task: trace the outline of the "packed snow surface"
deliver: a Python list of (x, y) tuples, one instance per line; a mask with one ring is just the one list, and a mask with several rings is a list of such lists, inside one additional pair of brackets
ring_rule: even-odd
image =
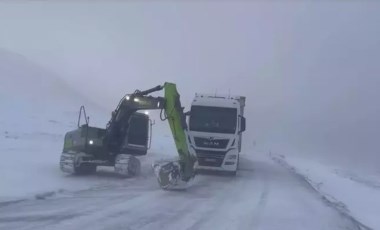
[[(198, 175), (191, 186), (187, 191), (175, 192), (164, 191), (159, 188), (150, 165), (154, 159), (171, 156), (161, 152), (152, 152), (142, 159), (143, 164), (142, 174), (136, 178), (120, 179), (111, 172), (101, 171), (92, 176), (78, 177), (67, 177), (57, 172), (50, 176), (68, 183), (81, 182), (90, 187), (80, 190), (64, 190), (41, 199), (32, 199), (10, 202), (3, 202), (0, 207), (0, 229), (7, 229), (313, 229), (358, 229), (357, 223), (337, 212), (335, 208), (327, 205), (315, 191), (311, 190), (307, 183), (295, 176), (287, 169), (277, 164), (266, 156), (256, 154), (252, 152), (242, 155), (240, 169), (236, 177), (216, 175)], [(36, 179), (36, 187), (43, 182), (44, 177)], [(51, 166), (51, 170), (44, 172), (50, 174), (55, 166)], [(96, 181), (92, 186), (88, 183)], [(170, 138), (165, 142), (170, 143)], [(163, 137), (160, 141), (166, 141)]]

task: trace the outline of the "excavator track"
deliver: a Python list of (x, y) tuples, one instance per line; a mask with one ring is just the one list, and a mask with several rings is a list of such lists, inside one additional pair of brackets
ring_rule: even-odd
[(87, 155), (86, 154), (81, 152), (80, 153), (74, 152), (65, 152), (61, 154), (60, 161), (60, 170), (66, 173), (78, 175), (95, 173), (96, 171), (96, 165), (91, 163), (85, 162), (82, 161), (82, 158)]
[(141, 164), (139, 160), (135, 157), (133, 155), (125, 154), (119, 154), (116, 156), (115, 163), (115, 172), (119, 174), (120, 176), (125, 177), (135, 176), (139, 174), (141, 170)]
[(73, 153), (68, 152), (66, 153), (62, 153), (60, 159), (60, 167), (61, 171), (66, 172), (64, 173), (74, 174), (75, 172), (74, 166), (75, 162), (75, 154)]

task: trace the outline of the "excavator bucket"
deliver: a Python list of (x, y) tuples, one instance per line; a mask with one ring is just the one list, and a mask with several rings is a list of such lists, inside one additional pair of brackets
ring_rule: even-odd
[(157, 180), (161, 188), (167, 190), (184, 190), (191, 186), (191, 183), (193, 178), (188, 179), (184, 179), (181, 167), (179, 161), (157, 161), (152, 164), (152, 167), (157, 178)]
[(190, 182), (194, 176), (194, 165), (196, 158), (191, 155), (189, 151), (189, 147), (187, 143), (187, 139), (186, 132), (187, 128), (186, 119), (180, 100), (180, 96), (176, 88), (176, 85), (172, 83), (166, 82), (163, 87), (165, 91), (164, 100), (165, 100), (164, 107), (166, 117), (163, 120), (167, 119), (170, 127), (179, 156), (179, 160), (169, 161), (157, 161), (152, 165), (156, 175), (159, 184), (161, 188), (171, 190), (182, 190), (188, 188)]

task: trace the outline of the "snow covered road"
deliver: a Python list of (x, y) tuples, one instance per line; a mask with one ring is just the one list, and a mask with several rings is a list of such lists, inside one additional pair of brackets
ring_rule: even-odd
[(147, 163), (143, 164), (143, 174), (136, 178), (122, 180), (116, 179), (112, 173), (101, 172), (95, 176), (110, 179), (110, 183), (75, 192), (64, 192), (56, 196), (41, 200), (28, 200), (15, 203), (3, 203), (0, 207), (0, 229), (82, 229), (100, 230), (105, 229), (244, 229), (360, 229), (353, 220), (342, 215), (322, 200), (319, 195), (304, 182), (286, 169), (275, 163), (265, 156), (253, 156), (243, 155), (240, 170), (236, 177), (231, 177), (211, 175), (198, 175), (192, 187), (186, 192), (170, 192), (160, 190)]

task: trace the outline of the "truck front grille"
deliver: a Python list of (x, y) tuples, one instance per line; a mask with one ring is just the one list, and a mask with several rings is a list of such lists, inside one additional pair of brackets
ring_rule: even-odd
[(224, 149), (227, 147), (229, 140), (230, 139), (217, 139), (198, 137), (194, 137), (195, 145), (198, 147), (207, 148)]
[(196, 150), (197, 160), (198, 158), (198, 163), (200, 166), (204, 166), (219, 167), (222, 165), (226, 152), (220, 151), (210, 151), (200, 150)]

